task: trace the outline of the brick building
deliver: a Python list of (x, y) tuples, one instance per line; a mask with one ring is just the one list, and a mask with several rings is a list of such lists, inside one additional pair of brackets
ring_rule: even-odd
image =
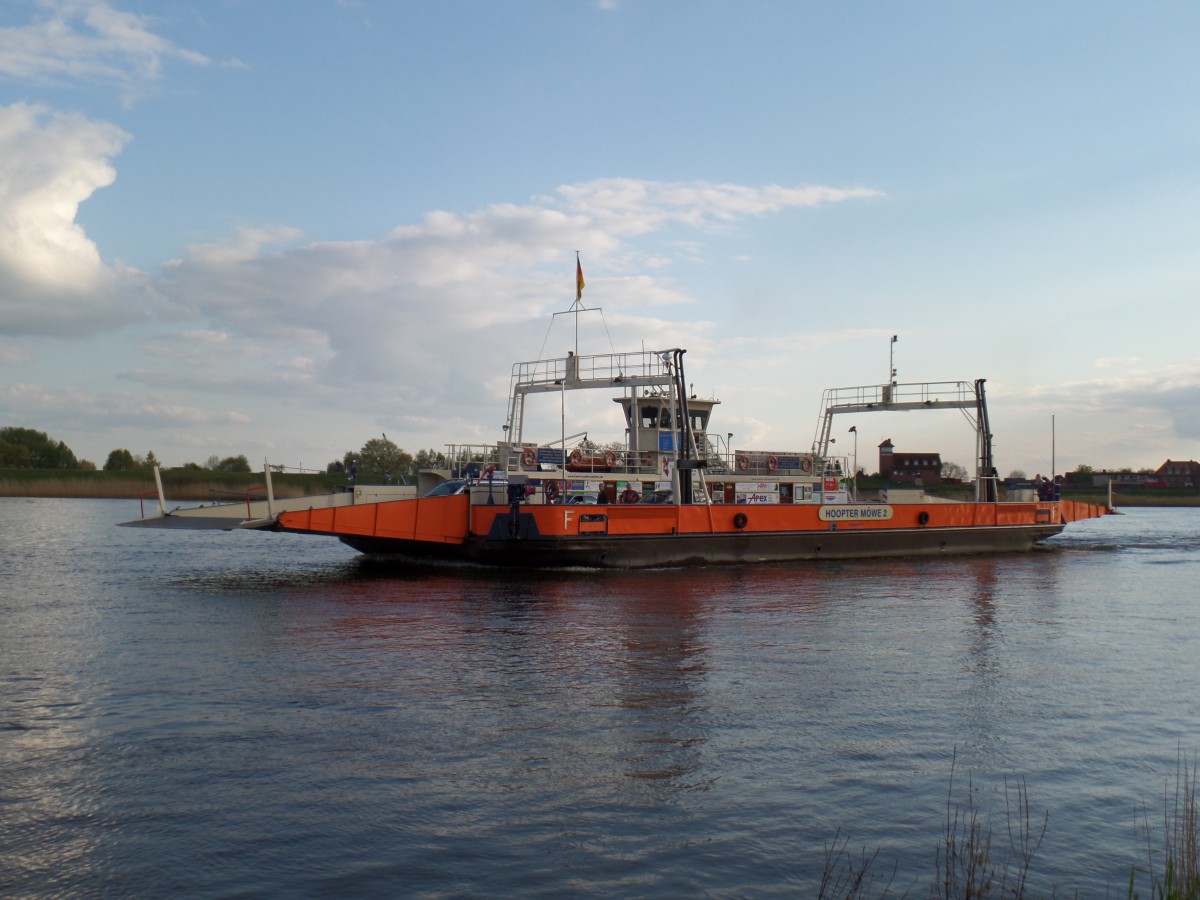
[(1192, 460), (1184, 461), (1175, 461), (1168, 459), (1155, 471), (1155, 479), (1169, 487), (1176, 488), (1194, 488), (1200, 484), (1200, 462)]
[(937, 484), (941, 482), (942, 463), (939, 452), (897, 452), (890, 439), (886, 439), (879, 447), (879, 473), (881, 477), (895, 481), (928, 484)]

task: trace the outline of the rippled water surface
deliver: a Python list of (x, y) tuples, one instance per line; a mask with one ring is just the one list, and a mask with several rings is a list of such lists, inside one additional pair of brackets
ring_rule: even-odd
[(1033, 864), (1035, 890), (1124, 897), (1131, 866), (1145, 862), (1144, 811), (1156, 825), (1180, 754), (1200, 748), (1200, 509), (1152, 509), (1075, 525), (1043, 551), (1018, 556), (618, 573), (517, 574), (457, 568), (411, 572), (373, 567), (334, 540), (253, 533), (172, 533), (112, 527), (138, 513), (131, 501), (0, 500), (0, 893), (160, 895), (374, 894), (448, 896), (603, 894), (619, 896), (813, 895), (835, 834), (874, 853), (879, 880), (923, 896), (932, 880), (949, 795), (967, 790), (1006, 843), (1005, 788), (1024, 782), (1035, 818), (1050, 813), (1045, 840)]

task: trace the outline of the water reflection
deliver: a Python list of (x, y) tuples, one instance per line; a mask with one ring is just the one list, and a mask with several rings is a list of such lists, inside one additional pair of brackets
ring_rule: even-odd
[[(323, 654), (348, 658), (368, 649), (353, 674), (327, 668), (324, 691), (353, 691), (393, 698), (400, 717), (412, 717), (412, 702), (455, 709), (471, 719), (472, 734), (461, 736), (467, 747), (486, 739), (487, 726), (503, 735), (508, 780), (520, 782), (532, 762), (562, 790), (589, 791), (597, 776), (622, 775), (657, 801), (704, 784), (698, 776), (707, 731), (703, 693), (707, 675), (705, 625), (710, 592), (672, 573), (523, 575), (462, 571), (351, 579), (342, 587), (296, 588), (290, 630), (301, 653), (318, 646)], [(297, 618), (294, 611), (313, 602), (333, 612)], [(381, 649), (404, 666), (378, 665)], [(568, 735), (567, 725), (583, 731), (578, 738)]]
[[(1122, 520), (1131, 547), (1106, 532), (1114, 522), (1083, 523), (1050, 554), (630, 573), (498, 573), (479, 570), (379, 570), (331, 542), (270, 535), (167, 535), (110, 526), (125, 516), (97, 503), (14, 511), (0, 529), (1, 608), (0, 761), (4, 770), (0, 862), (9, 893), (232, 894), (236, 893), (749, 895), (814, 893), (826, 843), (837, 830), (925, 878), (942, 825), (951, 755), (987, 801), (1005, 776), (1026, 776), (1035, 806), (1053, 813), (1043, 861), (1062, 867), (1056, 886), (1096, 897), (1128, 877), (1129, 830), (1120, 812), (1156, 795), (1198, 720), (1184, 699), (1200, 679), (1200, 608), (1188, 601), (1200, 544), (1192, 518), (1154, 514)], [(36, 517), (44, 545), (10, 538)]]
[(713, 779), (702, 775), (704, 746), (708, 738), (708, 723), (704, 701), (707, 667), (705, 663), (706, 637), (704, 629), (706, 602), (690, 584), (678, 585), (678, 579), (667, 575), (644, 583), (642, 596), (625, 592), (615, 599), (614, 609), (622, 632), (622, 663), (617, 675), (616, 700), (629, 714), (623, 729), (627, 746), (621, 754), (627, 776), (645, 781), (653, 796), (660, 801), (681, 790), (705, 789)]

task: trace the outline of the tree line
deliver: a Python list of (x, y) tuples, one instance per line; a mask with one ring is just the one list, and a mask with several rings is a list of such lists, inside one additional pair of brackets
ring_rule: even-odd
[(326, 468), (327, 475), (343, 475), (350, 481), (365, 483), (405, 483), (416, 478), (419, 471), (432, 468), (444, 468), (447, 463), (446, 455), (433, 449), (421, 450), (413, 455), (385, 437), (369, 439), (358, 451), (347, 451), (340, 460), (331, 461)]
[[(348, 450), (341, 459), (332, 461), (326, 467), (327, 474), (346, 476), (348, 480), (366, 483), (406, 482), (415, 478), (421, 469), (445, 468), (449, 461), (444, 453), (428, 449), (411, 454), (384, 436), (368, 440), (358, 451)], [(78, 459), (64, 441), (56, 441), (44, 432), (26, 428), (9, 426), (0, 428), (0, 468), (18, 468), (93, 471), (98, 468), (92, 461)], [(128, 472), (152, 470), (159, 462), (152, 450), (141, 456), (122, 447), (111, 451), (102, 467), (104, 471)], [(179, 469), (225, 473), (250, 473), (252, 469), (246, 455), (224, 456), (210, 455), (204, 463), (188, 462)], [(1064, 476), (1068, 483), (1087, 485), (1092, 483), (1093, 467), (1082, 464)], [(942, 478), (967, 478), (967, 470), (959, 464), (948, 462), (942, 465)], [(1014, 470), (1009, 478), (1026, 478), (1024, 471)], [(594, 449), (597, 445), (585, 441), (586, 449)], [(1150, 474), (1156, 470), (1147, 468), (1137, 471)], [(1129, 467), (1112, 471), (1129, 472)], [(463, 459), (452, 462), (465, 463), (470, 460)]]
[[(349, 479), (366, 483), (399, 482), (414, 479), (421, 469), (445, 467), (447, 460), (445, 454), (430, 449), (411, 454), (384, 437), (370, 439), (358, 450), (347, 451), (340, 460), (331, 461), (326, 468), (327, 474), (344, 475)], [(66, 443), (34, 429), (10, 426), (0, 428), (0, 468), (95, 471), (98, 467), (90, 460), (80, 460)], [(141, 456), (125, 448), (116, 448), (109, 453), (102, 469), (109, 472), (149, 471), (161, 464), (152, 450)], [(179, 469), (228, 473), (250, 473), (252, 468), (245, 454), (222, 457), (211, 454), (204, 463), (188, 462)]]
[[(28, 428), (8, 426), (0, 429), (0, 468), (7, 468), (94, 471), (98, 468), (92, 461), (78, 459), (70, 447), (60, 440), (56, 441), (44, 432)], [(103, 467), (104, 471), (128, 472), (152, 470), (159, 462), (152, 450), (143, 456), (134, 454), (125, 447), (111, 450)], [(251, 467), (245, 455), (230, 456), (223, 458), (213, 455), (203, 465), (192, 461), (180, 467), (189, 470), (224, 472), (251, 472)]]
[(68, 470), (95, 469), (95, 465), (87, 460), (80, 461), (62, 440), (56, 442), (45, 433), (31, 429), (11, 426), (0, 429), (0, 467), (11, 468), (54, 469)]

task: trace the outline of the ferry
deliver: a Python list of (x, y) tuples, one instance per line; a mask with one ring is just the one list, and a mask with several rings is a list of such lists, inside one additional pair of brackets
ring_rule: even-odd
[[(502, 439), (490, 445), (447, 445), (445, 467), (419, 472), (417, 485), (355, 485), (333, 494), (283, 499), (274, 497), (267, 465), (264, 499), (168, 510), (159, 478), (157, 511), (125, 524), (144, 527), (244, 529), (331, 536), (363, 553), (417, 563), (460, 562), (499, 567), (612, 569), (952, 555), (1028, 551), (1072, 522), (1112, 513), (1111, 506), (1002, 490), (994, 462), (983, 380), (911, 383), (888, 383), (826, 390), (816, 437), (808, 449), (738, 449), (711, 424), (719, 399), (699, 397), (686, 386), (683, 348), (583, 356), (569, 350), (566, 356), (514, 364)], [(917, 486), (881, 491), (878, 497), (858, 498), (846, 458), (830, 455), (835, 418), (876, 412), (960, 410), (975, 428), (976, 451), (973, 499), (957, 501), (936, 497)], [(530, 439), (525, 428), (527, 403), (549, 397), (566, 408), (568, 396), (579, 391), (608, 391), (623, 413), (626, 440), (598, 447), (582, 433)]]

